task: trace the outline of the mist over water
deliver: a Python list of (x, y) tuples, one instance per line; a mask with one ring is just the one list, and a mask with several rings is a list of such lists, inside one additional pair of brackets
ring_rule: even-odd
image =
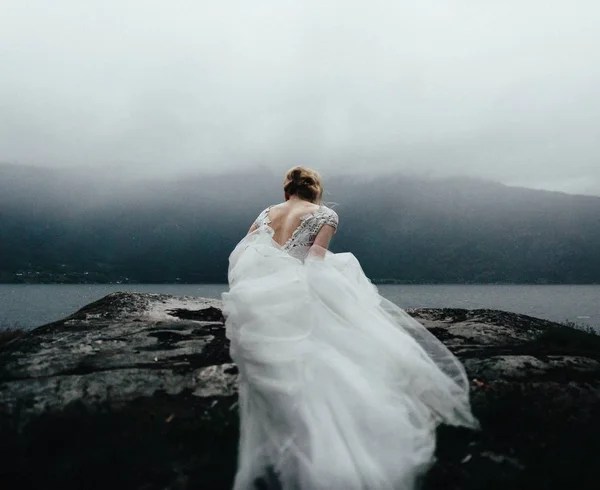
[[(0, 282), (51, 283), (210, 283), (227, 281), (227, 256), (263, 208), (282, 200), (281, 175), (260, 169), (244, 170), (227, 174), (199, 175), (182, 179), (149, 179), (136, 185), (110, 176), (97, 179), (92, 175), (75, 179), (69, 172), (0, 165), (12, 178), (0, 181), (0, 206), (3, 210), (0, 232), (4, 259), (0, 264)], [(333, 204), (341, 219), (331, 250), (350, 251), (358, 257), (367, 275), (378, 282), (425, 283), (488, 283), (591, 284), (600, 283), (600, 198), (514, 188), (473, 179), (422, 179), (397, 175), (361, 177), (342, 176), (326, 180), (324, 200)]]

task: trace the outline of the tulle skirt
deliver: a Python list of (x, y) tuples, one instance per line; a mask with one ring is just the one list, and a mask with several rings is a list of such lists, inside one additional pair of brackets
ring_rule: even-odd
[(265, 489), (300, 490), (386, 490), (413, 489), (416, 480), (432, 463), (435, 446), (435, 426), (440, 423), (477, 427), (469, 406), (469, 386), (463, 367), (445, 346), (403, 310), (380, 296), (363, 272), (357, 259), (350, 253), (309, 253), (305, 260), (299, 260), (280, 248), (267, 231), (261, 229), (242, 240), (231, 255), (229, 273), (230, 291), (223, 295), (227, 334), (231, 342), (231, 354), (239, 369), (240, 440), (235, 490)]

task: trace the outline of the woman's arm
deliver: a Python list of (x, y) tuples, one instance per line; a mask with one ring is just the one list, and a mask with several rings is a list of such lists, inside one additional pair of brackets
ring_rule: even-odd
[(323, 248), (327, 249), (334, 234), (336, 230), (333, 226), (329, 225), (323, 225), (317, 235), (315, 239), (314, 244)]
[(337, 229), (330, 225), (323, 225), (318, 233), (312, 246), (311, 245), (310, 254), (319, 257), (325, 257), (328, 248), (331, 240), (336, 230)]

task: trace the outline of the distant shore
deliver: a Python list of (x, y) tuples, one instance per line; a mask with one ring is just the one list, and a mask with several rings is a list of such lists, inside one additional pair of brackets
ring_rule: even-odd
[[(0, 281), (0, 285), (122, 285), (154, 285), (158, 284), (173, 285), (208, 285), (227, 284), (227, 281), (180, 281), (174, 280), (142, 281), (138, 281), (130, 279), (106, 281), (62, 280), (46, 281), (8, 280)], [(566, 282), (551, 282), (541, 280), (537, 282), (478, 282), (474, 281), (454, 282), (426, 282), (406, 281), (398, 279), (371, 279), (372, 283), (376, 285), (413, 285), (417, 286), (438, 285), (448, 285), (446, 286), (459, 285), (522, 286), (576, 286), (580, 285), (591, 286), (595, 286), (600, 285), (598, 282), (580, 282), (576, 283)]]

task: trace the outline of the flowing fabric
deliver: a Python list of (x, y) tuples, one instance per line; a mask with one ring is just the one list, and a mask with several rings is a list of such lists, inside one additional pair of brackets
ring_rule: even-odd
[(312, 246), (304, 261), (292, 256), (272, 240), (272, 230), (261, 228), (241, 241), (230, 256), (229, 281), (231, 290), (223, 295), (227, 334), (231, 342), (231, 354), (239, 369), (240, 439), (235, 490), (265, 489), (300, 490), (409, 490), (433, 461), (436, 425), (440, 423), (476, 427), (477, 423), (470, 411), (468, 381), (462, 366), (443, 344), (403, 310), (380, 296), (354, 256), (348, 253), (335, 254)]

